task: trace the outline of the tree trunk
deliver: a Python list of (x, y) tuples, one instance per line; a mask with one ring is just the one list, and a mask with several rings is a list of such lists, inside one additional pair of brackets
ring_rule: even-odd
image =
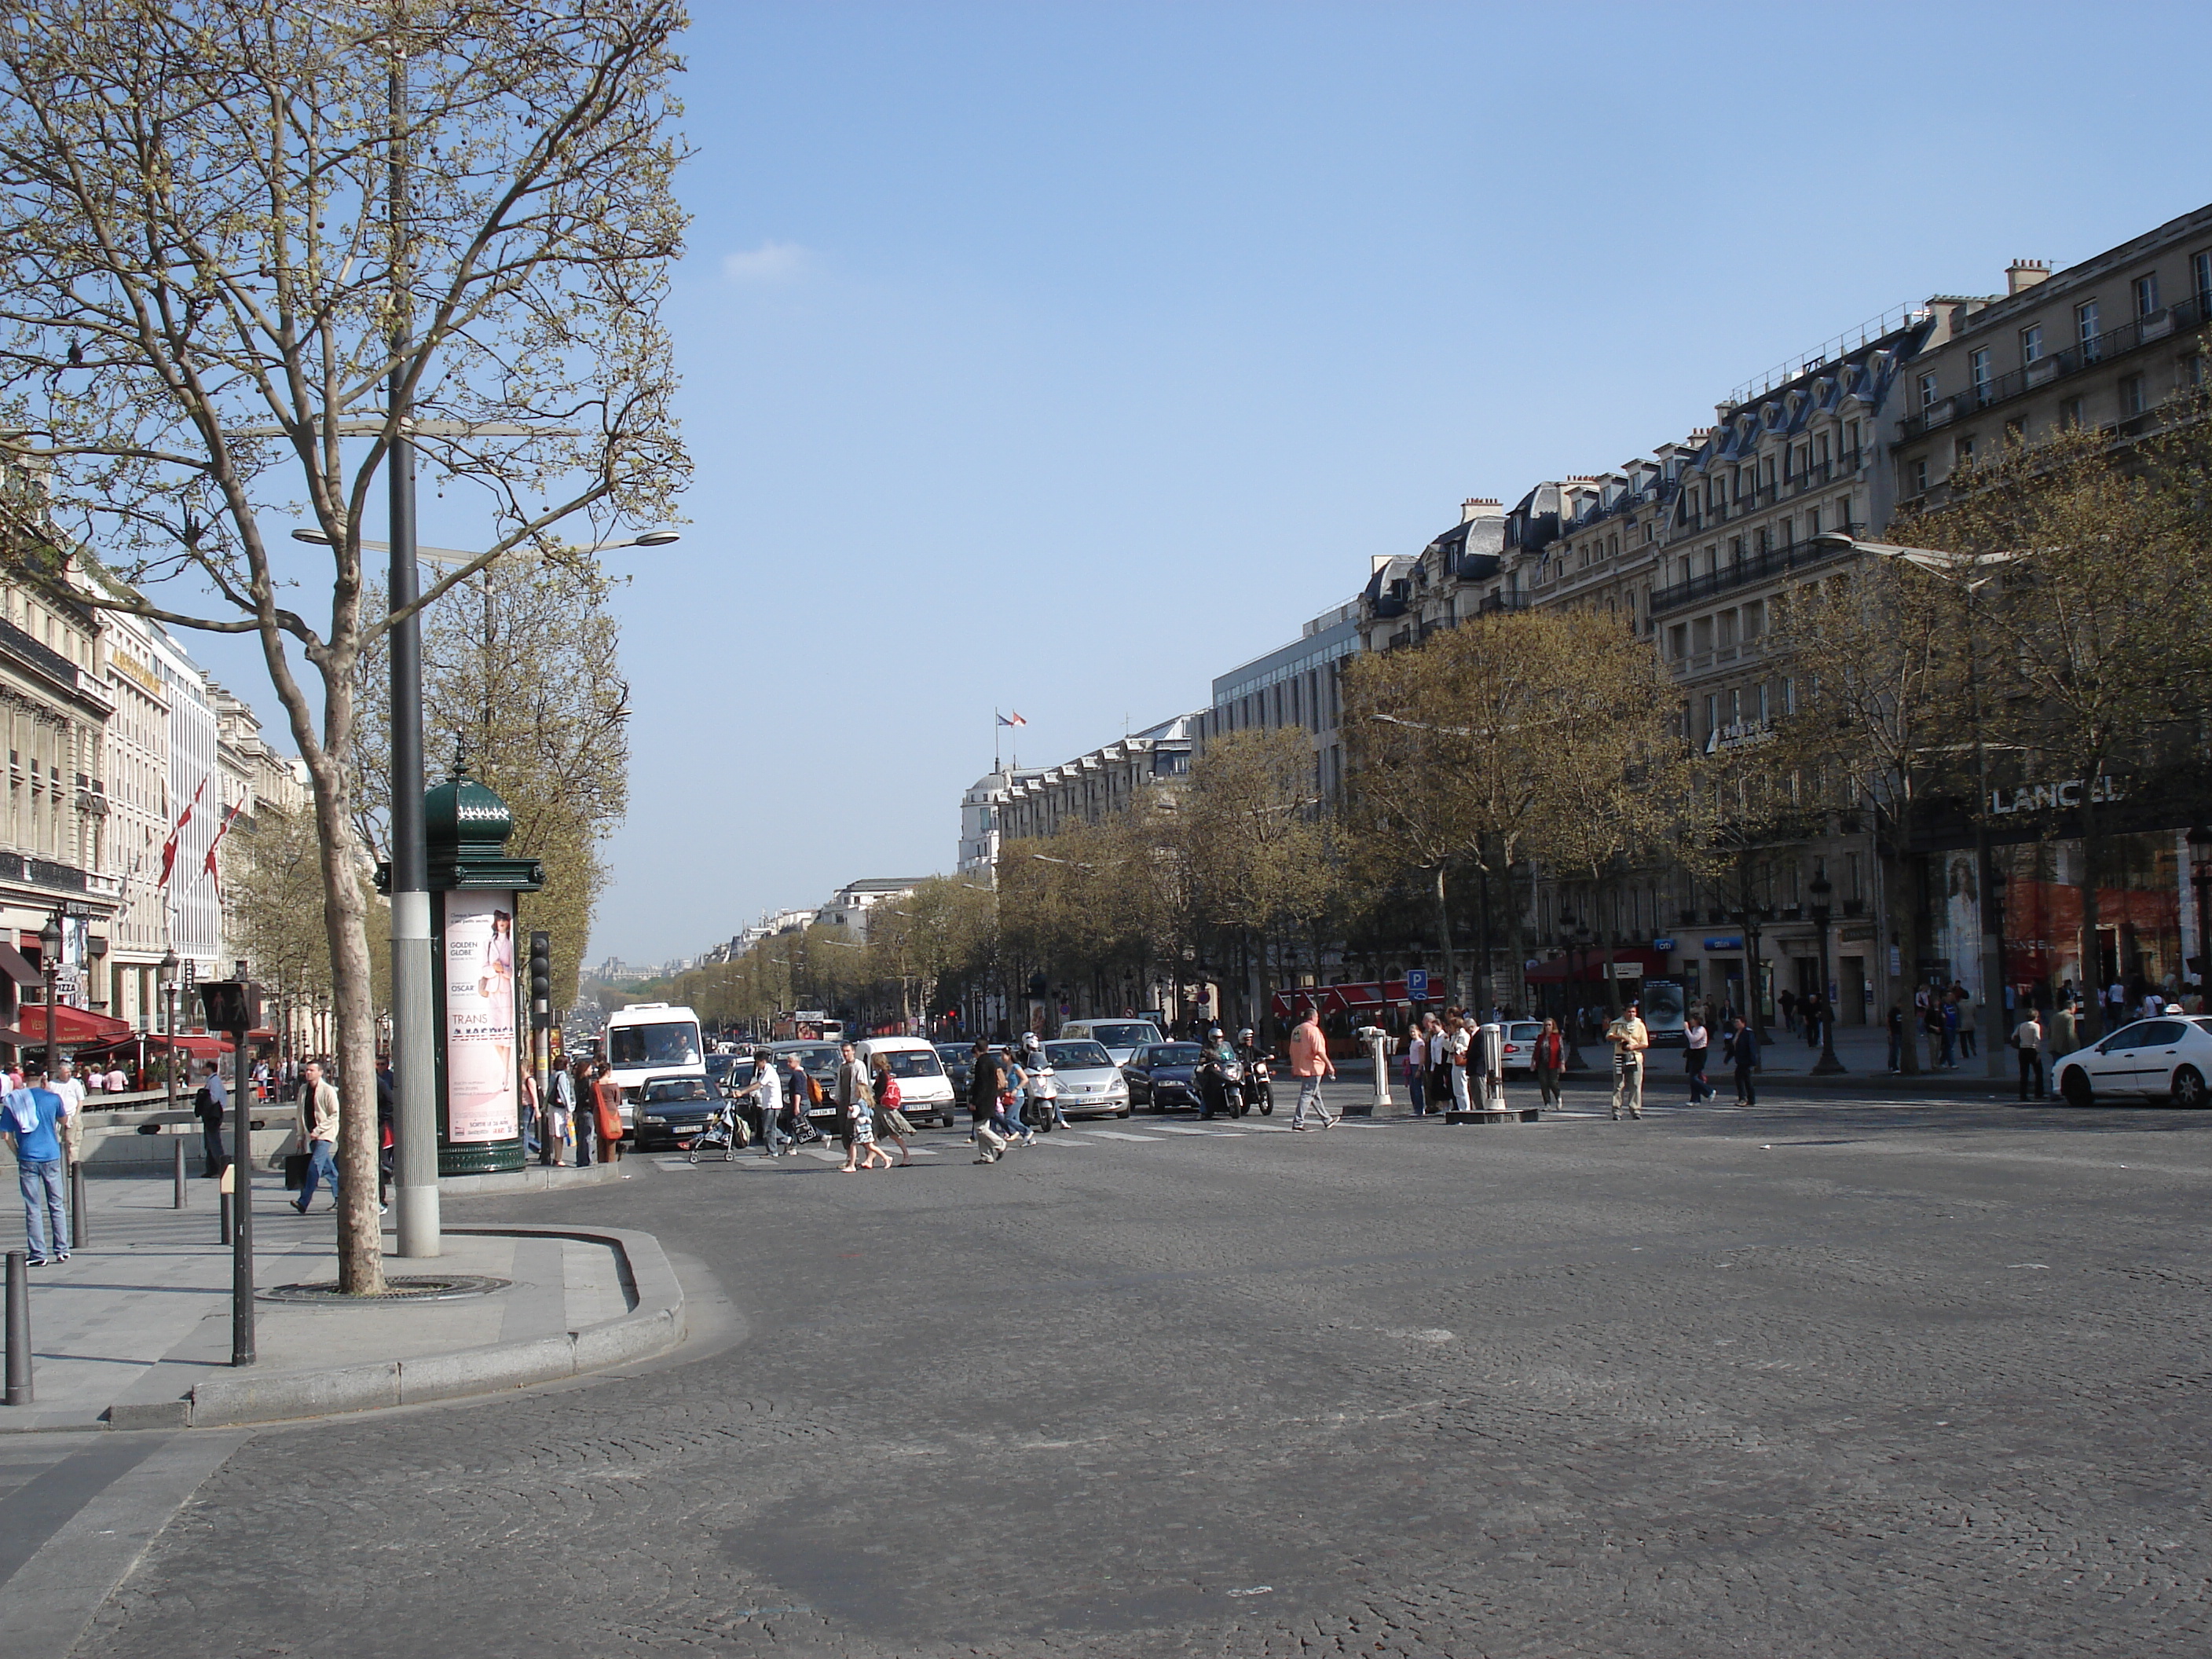
[(1449, 917), (1446, 893), (1446, 864), (1439, 861), (1435, 872), (1435, 892), (1439, 940), (1443, 966), (1443, 982), (1447, 1000), (1450, 997), (1455, 980), (1455, 957), (1452, 944)]
[[(1925, 1036), (1912, 1000), (1923, 979), (1918, 952), (1918, 914), (1923, 885), (1911, 851), (1911, 802), (1904, 802), (1896, 819), (1896, 840), (1892, 864), (1899, 877), (1894, 885), (1905, 890), (1891, 894), (1889, 922), (1893, 932), (1901, 939), (1900, 966), (1905, 989), (1901, 1010), (1905, 1024), (1899, 1046), (1899, 1067), (1904, 1075), (1921, 1075), (1920, 1046)], [(1899, 926), (1900, 902), (1904, 925)]]
[[(2101, 919), (2100, 897), (2097, 884), (2101, 839), (2091, 797), (2102, 761), (2095, 758), (2086, 769), (2079, 807), (2081, 855), (2081, 930), (2082, 1012), (2079, 1041), (2085, 1045), (2100, 1039), (2106, 1034), (2103, 995), (2105, 986), (2099, 934)], [(2114, 978), (2124, 979), (2116, 948)]]

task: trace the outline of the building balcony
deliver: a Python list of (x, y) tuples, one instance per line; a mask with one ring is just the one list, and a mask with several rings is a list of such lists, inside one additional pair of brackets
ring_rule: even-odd
[(2212, 320), (2212, 295), (2198, 295), (2000, 375), (1993, 376), (1929, 405), (1900, 422), (1900, 441), (1906, 441), (2091, 368), (2102, 367), (2178, 331), (2197, 328)]
[[(1707, 599), (1721, 593), (1835, 561), (1848, 550), (1836, 545), (1809, 542), (1745, 557), (1721, 569), (1654, 589), (1649, 608), (1653, 615)], [(1841, 526), (1837, 527), (1847, 535), (1856, 534), (1858, 526)]]

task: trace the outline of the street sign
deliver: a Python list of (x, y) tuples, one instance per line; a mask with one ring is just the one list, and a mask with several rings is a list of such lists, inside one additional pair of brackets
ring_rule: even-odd
[(1413, 1002), (1425, 1002), (1429, 1000), (1429, 975), (1425, 969), (1408, 969), (1406, 978), (1407, 996)]

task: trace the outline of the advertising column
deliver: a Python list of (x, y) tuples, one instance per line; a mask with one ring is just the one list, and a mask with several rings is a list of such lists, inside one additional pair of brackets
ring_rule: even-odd
[(501, 892), (457, 891), (443, 895), (446, 1143), (451, 1149), (481, 1149), (520, 1140), (515, 1004), (514, 902), (511, 895)]

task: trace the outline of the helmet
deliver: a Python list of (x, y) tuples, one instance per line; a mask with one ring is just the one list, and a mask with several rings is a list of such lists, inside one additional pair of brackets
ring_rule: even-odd
[(1223, 1034), (1221, 1028), (1217, 1025), (1210, 1027), (1208, 1033), (1209, 1037), (1220, 1037)]
[(1241, 1039), (1248, 1039), (1254, 1036), (1254, 1030), (1249, 1027), (1241, 1028), (1238, 1035)]

